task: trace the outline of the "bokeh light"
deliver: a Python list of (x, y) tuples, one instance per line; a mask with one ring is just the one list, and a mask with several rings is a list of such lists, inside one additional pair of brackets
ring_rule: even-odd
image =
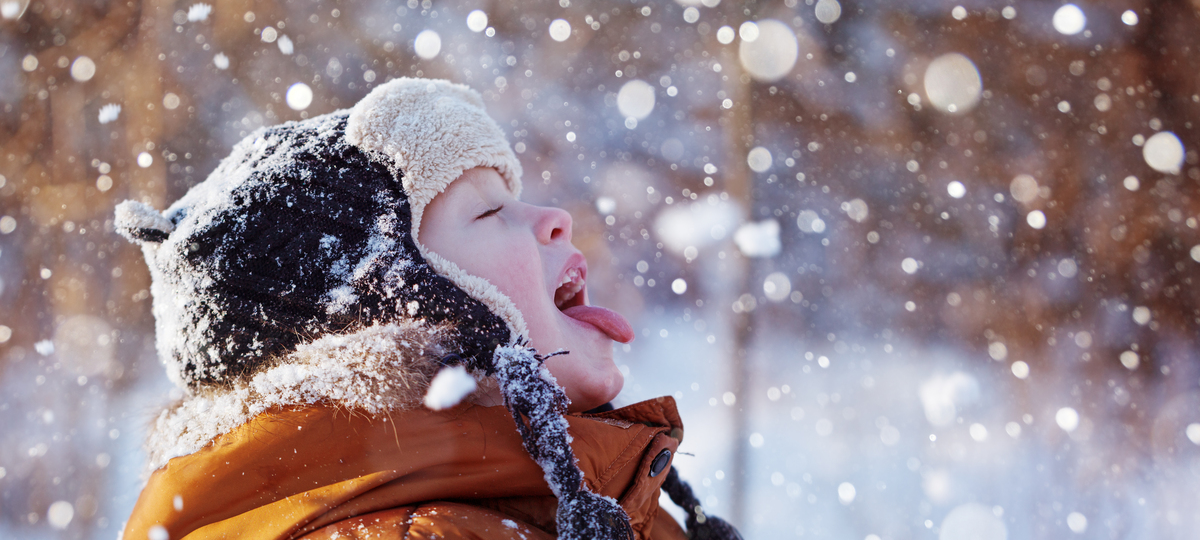
[(926, 70), (924, 78), (925, 92), (932, 105), (939, 110), (954, 114), (963, 114), (977, 105), (982, 95), (983, 83), (979, 71), (970, 59), (960, 53), (950, 53), (938, 57), (931, 62)]
[[(767, 82), (779, 80), (788, 74), (795, 65), (799, 54), (799, 45), (795, 34), (789, 26), (777, 20), (765, 19), (754, 24), (755, 31), (747, 31), (744, 25), (741, 31), (742, 40), (739, 44), (739, 59), (744, 69), (755, 79)], [(757, 34), (752, 41), (746, 40), (746, 34)]]
[(440, 35), (435, 31), (431, 29), (427, 29), (420, 32), (414, 40), (413, 44), (414, 50), (419, 57), (426, 60), (430, 60), (436, 58), (439, 54), (442, 47), (442, 43)]
[(308, 108), (312, 102), (313, 98), (313, 93), (310, 87), (306, 83), (298, 82), (290, 86), (286, 93), (285, 99), (288, 106), (294, 110), (304, 110)]

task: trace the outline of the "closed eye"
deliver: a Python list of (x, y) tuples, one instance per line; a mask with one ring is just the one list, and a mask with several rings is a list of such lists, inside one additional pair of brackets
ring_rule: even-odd
[(493, 209), (490, 209), (484, 212), (475, 218), (477, 220), (486, 218), (495, 215), (503, 209), (504, 205), (501, 205)]

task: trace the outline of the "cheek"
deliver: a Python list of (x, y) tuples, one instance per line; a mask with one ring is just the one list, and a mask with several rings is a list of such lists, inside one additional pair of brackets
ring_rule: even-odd
[(543, 271), (536, 254), (517, 249), (507, 249), (505, 250), (491, 250), (488, 257), (480, 262), (477, 275), (487, 279), (512, 300), (528, 319), (534, 314), (525, 312), (536, 310), (545, 303), (547, 295), (544, 284)]

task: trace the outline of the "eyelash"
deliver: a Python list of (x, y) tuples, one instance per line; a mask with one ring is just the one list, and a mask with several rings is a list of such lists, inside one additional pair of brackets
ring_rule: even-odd
[(499, 213), (503, 209), (504, 205), (501, 205), (496, 208), (487, 210), (475, 218), (477, 220), (486, 218), (494, 215)]

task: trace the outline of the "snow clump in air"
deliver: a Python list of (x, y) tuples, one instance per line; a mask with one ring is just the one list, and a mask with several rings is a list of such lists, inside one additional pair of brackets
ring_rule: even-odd
[(424, 399), (425, 406), (434, 410), (443, 410), (457, 405), (477, 388), (476, 380), (469, 374), (463, 366), (459, 365), (442, 369), (436, 376), (430, 384)]
[(114, 121), (118, 118), (121, 111), (121, 105), (111, 103), (104, 106), (99, 110), (98, 118), (99, 124), (105, 124)]
[(212, 6), (204, 3), (197, 3), (190, 6), (187, 15), (187, 20), (190, 22), (206, 21), (212, 11)]
[(734, 235), (734, 241), (743, 254), (749, 257), (771, 257), (777, 255), (781, 249), (781, 243), (779, 237), (780, 228), (778, 222), (772, 218), (761, 222), (747, 223), (738, 228)]
[(282, 35), (277, 39), (277, 44), (282, 54), (287, 55), (293, 54), (294, 50), (294, 45), (291, 39), (286, 35)]
[(686, 255), (691, 250), (697, 250), (725, 238), (742, 220), (738, 207), (712, 196), (687, 205), (679, 204), (673, 205), (662, 211), (655, 220), (654, 230), (657, 236), (670, 251)]

